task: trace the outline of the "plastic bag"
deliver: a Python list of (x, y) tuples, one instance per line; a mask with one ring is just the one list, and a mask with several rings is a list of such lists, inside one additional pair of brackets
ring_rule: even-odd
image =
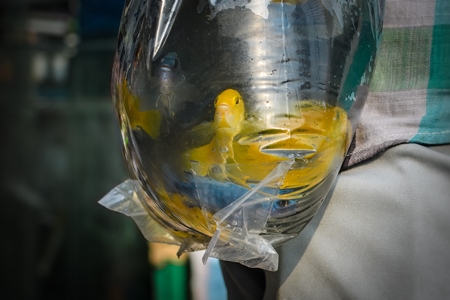
[(336, 177), (348, 148), (368, 91), (368, 84), (381, 32), (383, 2), (374, 0), (332, 1), (328, 0), (252, 1), (236, 1), (130, 0), (124, 8), (113, 71), (112, 92), (122, 134), (124, 155), (131, 179), (113, 190), (100, 202), (107, 207), (132, 216), (148, 240), (180, 245), (180, 253), (206, 248), (204, 260), (211, 256), (273, 271), (278, 269), (278, 255), (274, 247), (296, 236), (315, 215)]

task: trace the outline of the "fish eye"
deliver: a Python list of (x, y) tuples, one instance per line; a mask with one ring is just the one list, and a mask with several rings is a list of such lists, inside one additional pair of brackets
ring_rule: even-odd
[(240, 102), (240, 98), (236, 98), (235, 103), (237, 106)]

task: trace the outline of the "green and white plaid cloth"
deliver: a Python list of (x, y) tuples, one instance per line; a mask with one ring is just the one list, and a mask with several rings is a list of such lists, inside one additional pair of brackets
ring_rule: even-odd
[(359, 163), (383, 151), (392, 146), (404, 143), (416, 143), (428, 145), (446, 144), (450, 142), (450, 0), (386, 0), (383, 34), (370, 87), (370, 92), (363, 110), (353, 143), (347, 155), (346, 167)]

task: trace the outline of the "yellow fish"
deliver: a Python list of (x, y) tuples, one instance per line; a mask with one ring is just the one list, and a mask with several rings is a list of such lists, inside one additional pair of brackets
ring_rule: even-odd
[(209, 143), (201, 147), (188, 151), (186, 156), (187, 162), (198, 162), (200, 165), (196, 171), (197, 175), (204, 176), (208, 171), (209, 166), (214, 165), (223, 165), (229, 161), (234, 162), (233, 138), (242, 130), (242, 122), (244, 121), (245, 109), (244, 102), (240, 94), (235, 90), (231, 89), (227, 89), (216, 98), (214, 104), (215, 108), (214, 121), (203, 123), (193, 128), (189, 135), (191, 139), (196, 139), (203, 140)]
[(166, 216), (191, 229), (193, 229), (197, 232), (207, 236), (211, 236), (215, 230), (215, 225), (211, 213), (204, 211), (201, 207), (185, 205), (191, 201), (187, 196), (176, 193), (169, 193), (161, 188), (156, 191), (160, 202), (164, 203), (164, 208), (160, 207)]
[(216, 145), (225, 161), (229, 157), (233, 159), (234, 155), (232, 143), (233, 139), (240, 131), (242, 122), (244, 119), (245, 109), (243, 100), (241, 96), (236, 90), (228, 89), (218, 96), (215, 101), (215, 108), (214, 125), (216, 132)]
[(242, 180), (260, 182), (277, 165), (284, 160), (294, 158), (296, 162), (279, 183), (282, 189), (294, 188), (294, 189), (302, 187), (299, 192), (316, 185), (323, 180), (336, 165), (340, 158), (344, 155), (348, 142), (348, 120), (345, 111), (338, 107), (329, 106), (313, 100), (304, 100), (300, 105), (291, 109), (294, 117), (287, 118), (277, 117), (269, 128), (238, 138), (234, 145), (235, 161), (239, 166), (239, 170), (235, 169), (232, 175)]
[[(218, 180), (230, 180), (243, 186), (260, 181), (266, 176), (281, 162), (285, 160), (295, 158), (296, 162), (279, 184), (281, 188), (293, 188), (300, 187), (304, 190), (321, 182), (336, 165), (335, 160), (344, 155), (347, 144), (348, 121), (345, 111), (337, 107), (328, 106), (316, 101), (303, 101), (301, 105), (291, 106), (292, 115), (278, 116), (270, 121), (271, 125), (267, 126), (258, 121), (244, 120), (245, 109), (230, 105), (233, 101), (239, 98), (239, 103), (243, 102), (236, 91), (228, 90), (219, 95), (217, 101), (214, 122), (197, 126), (193, 130), (194, 136), (205, 137), (207, 130), (215, 130), (213, 138), (200, 143), (203, 146), (187, 151), (183, 167), (186, 171), (192, 169), (199, 177), (208, 175)], [(221, 102), (226, 102), (227, 106), (220, 107)]]
[[(140, 111), (140, 101), (138, 97), (132, 94), (127, 85), (127, 81), (123, 80), (122, 84), (119, 84), (118, 88), (119, 102), (123, 107), (128, 117), (129, 122), (132, 129), (142, 128), (144, 131), (154, 139), (158, 138), (160, 134), (161, 119), (162, 119), (161, 113), (157, 110)], [(121, 108), (120, 111), (124, 111)]]

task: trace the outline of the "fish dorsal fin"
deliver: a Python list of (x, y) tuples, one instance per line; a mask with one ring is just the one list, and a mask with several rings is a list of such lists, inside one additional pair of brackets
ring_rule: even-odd
[(212, 122), (204, 122), (194, 127), (187, 133), (186, 138), (187, 143), (189, 146), (189, 148), (197, 148), (206, 145), (210, 143), (214, 137), (215, 133), (214, 127)]

